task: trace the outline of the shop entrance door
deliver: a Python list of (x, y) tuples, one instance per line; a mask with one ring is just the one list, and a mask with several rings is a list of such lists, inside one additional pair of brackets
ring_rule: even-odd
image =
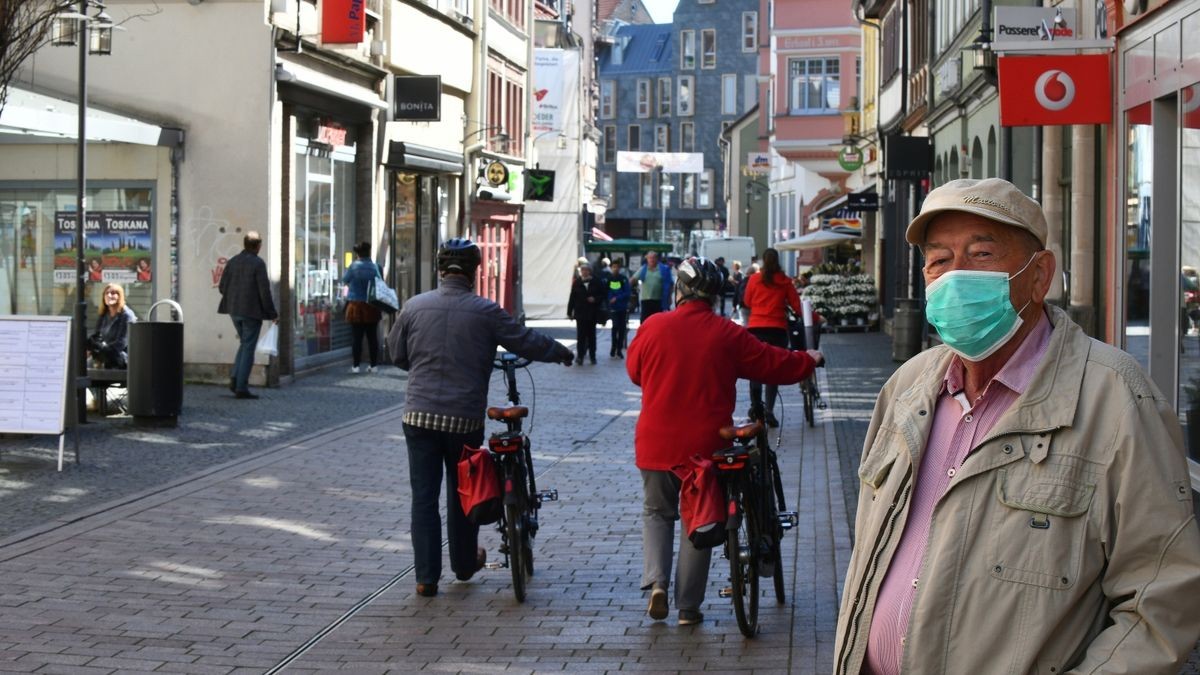
[(481, 251), (482, 261), (477, 273), (477, 288), (479, 294), (496, 302), (511, 313), (515, 313), (515, 270), (513, 245), (515, 225), (514, 218), (494, 217), (478, 223), (477, 243)]

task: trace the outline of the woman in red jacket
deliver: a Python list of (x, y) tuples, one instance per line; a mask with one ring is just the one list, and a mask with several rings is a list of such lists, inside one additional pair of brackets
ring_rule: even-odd
[[(761, 271), (749, 278), (742, 303), (750, 313), (746, 328), (760, 340), (770, 345), (788, 348), (787, 311), (789, 307), (798, 315), (801, 311), (799, 296), (790, 278), (781, 271), (778, 251), (768, 247), (763, 254)], [(766, 393), (765, 421), (772, 429), (780, 424), (772, 411), (778, 394), (778, 386), (768, 383)], [(763, 407), (762, 382), (750, 381), (750, 394), (753, 408)]]

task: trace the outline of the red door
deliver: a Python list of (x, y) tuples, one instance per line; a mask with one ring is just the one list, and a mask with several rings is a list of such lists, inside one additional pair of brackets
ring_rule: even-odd
[(515, 252), (513, 246), (515, 223), (515, 216), (492, 216), (477, 222), (477, 231), (476, 242), (481, 250), (482, 262), (477, 271), (476, 289), (479, 294), (492, 300), (511, 313), (515, 311)]

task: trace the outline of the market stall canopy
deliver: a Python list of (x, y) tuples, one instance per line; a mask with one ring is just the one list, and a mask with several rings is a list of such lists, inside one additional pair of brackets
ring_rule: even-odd
[(585, 243), (585, 252), (605, 252), (638, 253), (649, 251), (670, 252), (673, 247), (671, 243), (633, 239), (615, 239), (610, 241), (592, 240)]
[(789, 251), (829, 247), (848, 241), (856, 241), (861, 238), (856, 235), (846, 234), (825, 230), (819, 230), (806, 235), (774, 244), (775, 249), (781, 251)]

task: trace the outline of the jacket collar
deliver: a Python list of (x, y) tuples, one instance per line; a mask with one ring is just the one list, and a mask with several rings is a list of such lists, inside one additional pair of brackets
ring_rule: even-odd
[(471, 281), (467, 276), (458, 274), (448, 274), (441, 277), (439, 287), (443, 289), (455, 291), (462, 291), (471, 292), (473, 285)]

